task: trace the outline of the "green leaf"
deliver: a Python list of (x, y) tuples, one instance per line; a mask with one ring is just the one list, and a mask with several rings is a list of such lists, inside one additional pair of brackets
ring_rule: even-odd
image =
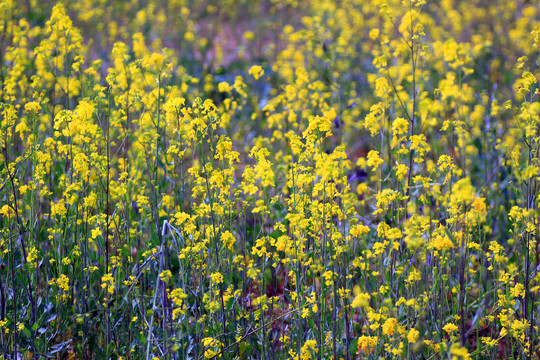
[(29, 338), (31, 337), (31, 332), (26, 328), (25, 327), (22, 331), (23, 335)]

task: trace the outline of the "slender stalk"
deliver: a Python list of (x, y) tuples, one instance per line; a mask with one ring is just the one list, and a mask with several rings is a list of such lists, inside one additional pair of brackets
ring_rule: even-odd
[[(106, 274), (109, 274), (109, 242), (110, 220), (110, 204), (109, 200), (110, 188), (110, 125), (111, 107), (110, 90), (107, 97), (108, 101), (108, 108), (106, 128), (106, 166), (107, 164), (106, 173), (107, 178), (106, 181), (106, 231), (105, 246)], [(107, 306), (105, 310), (106, 322), (106, 334), (107, 354), (109, 349), (108, 345), (110, 344), (110, 328), (109, 307)]]
[[(17, 192), (15, 188), (15, 183), (13, 175), (9, 169), (9, 159), (6, 147), (3, 148), (5, 165), (11, 185), (14, 200), (13, 202), (13, 206), (15, 213), (17, 224), (19, 229), (18, 242), (20, 242), (22, 249), (23, 257), (23, 261), (26, 265), (27, 261), (27, 254), (24, 239), (24, 235), (26, 231), (23, 225), (19, 214), (17, 196)], [(30, 276), (28, 272), (27, 275), (28, 294), (31, 305), (32, 319), (32, 328), (36, 321), (36, 305), (34, 299)], [(34, 330), (32, 331), (33, 337), (33, 357), (37, 360), (36, 341), (36, 331)], [(16, 321), (14, 326), (17, 326)], [(10, 235), (10, 242), (12, 241)], [(12, 246), (11, 242), (9, 246)]]

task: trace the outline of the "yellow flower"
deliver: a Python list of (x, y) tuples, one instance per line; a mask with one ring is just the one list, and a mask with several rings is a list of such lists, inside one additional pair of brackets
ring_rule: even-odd
[(173, 311), (173, 319), (176, 319), (180, 314), (182, 315), (186, 313), (187, 309), (186, 302), (185, 302), (188, 297), (186, 293), (180, 288), (176, 288), (169, 293), (171, 300), (175, 306), (175, 308)]
[(159, 276), (162, 281), (166, 283), (167, 283), (171, 280), (172, 276), (172, 274), (170, 270), (164, 270)]
[(70, 288), (69, 283), (69, 279), (65, 274), (61, 274), (59, 278), (56, 279), (56, 282), (59, 287), (66, 292), (68, 292)]
[(358, 338), (358, 349), (357, 351), (359, 356), (365, 355), (369, 355), (373, 350), (378, 343), (378, 337), (374, 336), (362, 336)]
[(370, 30), (369, 35), (370, 39), (374, 40), (378, 38), (379, 36), (379, 29), (377, 28), (375, 28)]
[(218, 84), (218, 88), (219, 92), (229, 92), (233, 89), (231, 85), (226, 82), (221, 82)]
[(31, 264), (31, 266), (35, 268), (37, 264), (35, 262), (37, 259), (38, 250), (34, 247), (30, 247), (28, 251), (27, 257), (26, 259), (27, 263)]
[(367, 158), (367, 165), (371, 167), (373, 171), (376, 171), (379, 166), (384, 162), (383, 159), (380, 158), (379, 153), (378, 151), (372, 150), (368, 153)]
[(14, 216), (15, 212), (14, 211), (11, 207), (7, 205), (3, 205), (0, 209), (0, 214), (1, 214), (7, 217), (11, 217)]
[(419, 336), (419, 331), (413, 328), (411, 329), (410, 329), (407, 335), (407, 339), (410, 344), (416, 343), (417, 340)]
[(93, 239), (97, 238), (97, 237), (102, 235), (101, 230), (98, 228), (96, 228), (91, 230), (91, 238)]
[(101, 286), (104, 290), (105, 288), (109, 294), (113, 294), (114, 292), (115, 284), (115, 280), (110, 273), (108, 273), (102, 276), (102, 282)]
[(229, 231), (226, 231), (222, 233), (221, 238), (220, 240), (224, 247), (230, 250), (232, 250), (234, 245), (236, 241), (236, 239), (233, 234)]
[(394, 334), (397, 326), (398, 325), (397, 320), (398, 319), (392, 318), (388, 318), (385, 322), (382, 327), (384, 336), (385, 335), (389, 335), (390, 336)]
[(307, 340), (304, 344), (301, 349), (301, 354), (300, 359), (305, 360), (307, 360), (312, 359), (311, 352), (313, 351), (315, 352), (317, 348), (317, 344), (316, 340)]
[(396, 168), (396, 175), (399, 181), (401, 181), (404, 179), (408, 172), (408, 166), (404, 164), (398, 164)]
[(451, 348), (450, 349), (450, 353), (452, 356), (452, 360), (467, 360), (471, 359), (467, 349), (459, 344), (452, 344)]
[(164, 59), (164, 58), (163, 54), (157, 53), (152, 53), (149, 61), (151, 66), (152, 66), (156, 69), (160, 69), (163, 63)]
[(219, 284), (223, 282), (223, 275), (221, 273), (217, 272), (212, 274), (211, 275), (211, 279), (215, 284)]
[(34, 113), (34, 114), (38, 113), (41, 109), (41, 107), (39, 103), (37, 102), (30, 102), (25, 104), (25, 112), (30, 113)]
[(369, 227), (362, 224), (357, 224), (351, 228), (350, 233), (353, 237), (359, 237), (363, 235), (363, 234), (367, 234), (370, 230), (370, 228)]
[(448, 323), (443, 328), (443, 330), (449, 334), (457, 330), (458, 330), (458, 326), (454, 325), (456, 324)]
[(254, 65), (249, 69), (248, 73), (253, 76), (256, 80), (260, 78), (260, 77), (264, 75), (264, 69), (259, 65)]

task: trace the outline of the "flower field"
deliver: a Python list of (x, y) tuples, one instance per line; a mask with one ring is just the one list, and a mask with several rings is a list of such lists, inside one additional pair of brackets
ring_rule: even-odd
[(540, 359), (540, 2), (531, 0), (97, 0), (0, 0), (0, 359), (303, 359)]

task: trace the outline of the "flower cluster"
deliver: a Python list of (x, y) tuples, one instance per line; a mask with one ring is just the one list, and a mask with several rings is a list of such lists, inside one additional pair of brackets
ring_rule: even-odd
[(426, 359), (540, 359), (540, 291), (540, 5), (528, 0), (375, 0), (371, 1), (329, 0), (235, 0), (69, 1), (1, 0), (0, 11), (0, 344), (4, 357), (36, 359), (44, 357), (118, 359), (230, 359)]

